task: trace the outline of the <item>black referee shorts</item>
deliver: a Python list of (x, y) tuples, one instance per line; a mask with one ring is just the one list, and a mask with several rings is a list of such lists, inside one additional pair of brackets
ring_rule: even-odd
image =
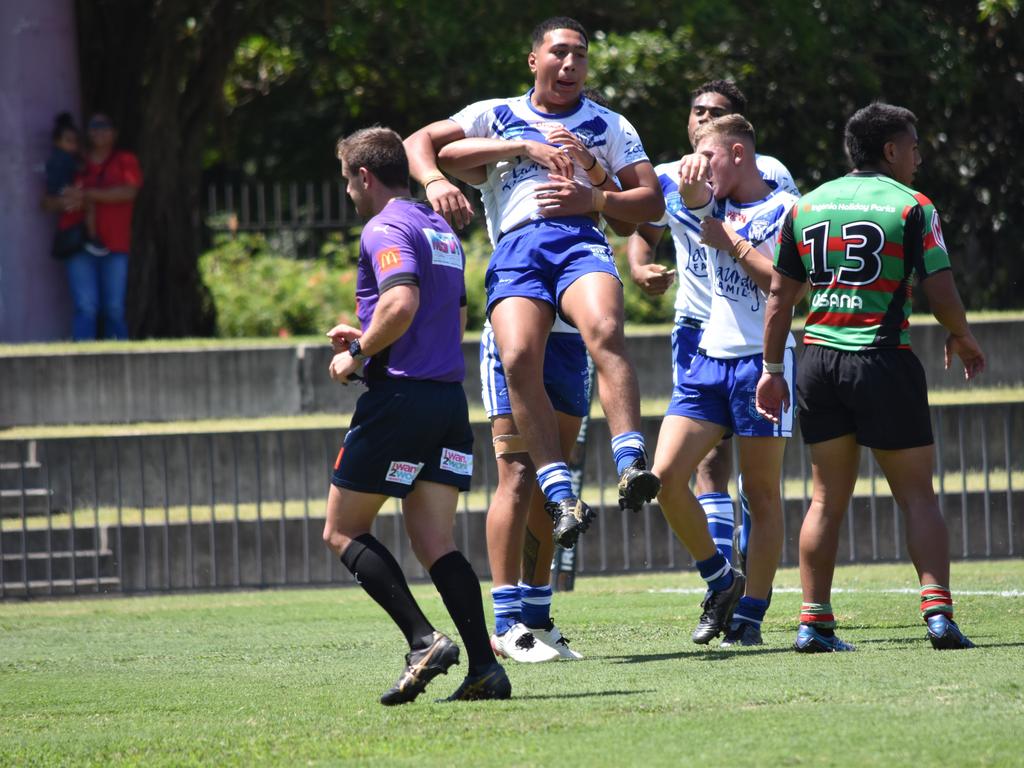
[(930, 445), (934, 442), (929, 412), (927, 388), (924, 371), (916, 355), (910, 349), (885, 349), (858, 351), (842, 351), (819, 345), (807, 345), (798, 368), (797, 385), (798, 415), (804, 442), (813, 444), (854, 433), (858, 445), (883, 450), (900, 450)]
[(418, 479), (454, 486), (461, 491), (469, 490), (473, 467), (473, 437), (464, 389), (460, 383), (390, 379), (372, 382), (369, 389), (359, 399), (335, 466), (332, 483), (342, 488), (403, 498), (410, 492)]

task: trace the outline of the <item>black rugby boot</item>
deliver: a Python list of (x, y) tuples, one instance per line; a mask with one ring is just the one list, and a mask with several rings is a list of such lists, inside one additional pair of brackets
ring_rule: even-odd
[(655, 498), (661, 487), (660, 479), (646, 468), (646, 461), (642, 458), (638, 458), (624, 470), (618, 483), (620, 509), (639, 513), (644, 504)]
[(477, 675), (468, 675), (452, 695), (439, 701), (443, 702), (510, 699), (512, 687), (503, 667), (499, 663), (495, 662)]
[(552, 518), (555, 523), (553, 534), (554, 542), (565, 549), (571, 549), (575, 544), (580, 534), (587, 530), (592, 520), (596, 517), (596, 513), (579, 498), (570, 497), (557, 502), (549, 501), (545, 503), (545, 510)]
[(430, 645), (424, 649), (411, 651), (405, 656), (406, 666), (397, 682), (380, 697), (381, 704), (388, 706), (411, 702), (423, 691), (428, 683), (439, 674), (445, 674), (452, 665), (458, 664), (459, 654), (459, 647), (444, 634), (435, 631)]
[(692, 634), (692, 642), (699, 644), (706, 644), (727, 629), (736, 605), (744, 593), (745, 587), (745, 578), (743, 574), (733, 568), (733, 582), (731, 586), (723, 590), (715, 591), (709, 589), (701, 605), (703, 610), (697, 626)]

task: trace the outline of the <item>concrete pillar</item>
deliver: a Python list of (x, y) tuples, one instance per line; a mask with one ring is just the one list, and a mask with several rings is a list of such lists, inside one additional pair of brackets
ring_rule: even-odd
[(70, 298), (63, 266), (49, 256), (56, 216), (42, 211), (38, 203), (45, 188), (44, 165), (50, 149), (53, 118), (62, 110), (80, 115), (79, 76), (73, 0), (1, 0), (0, 5), (0, 137), (0, 262), (0, 342), (16, 342), (69, 338), (71, 318)]

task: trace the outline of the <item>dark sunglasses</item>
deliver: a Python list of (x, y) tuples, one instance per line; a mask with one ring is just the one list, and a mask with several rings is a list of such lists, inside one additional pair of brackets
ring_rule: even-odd
[(87, 128), (91, 130), (107, 129), (112, 128), (112, 122), (105, 120), (93, 120), (88, 123)]

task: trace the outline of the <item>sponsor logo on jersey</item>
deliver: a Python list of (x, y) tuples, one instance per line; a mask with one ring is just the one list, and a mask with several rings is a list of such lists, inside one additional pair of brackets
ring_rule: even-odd
[(375, 233), (382, 233), (386, 235), (390, 232), (390, 225), (386, 224), (382, 225), (374, 225), (371, 231)]
[(592, 119), (584, 122), (575, 127), (572, 131), (586, 147), (591, 148), (607, 144), (605, 134), (608, 128), (607, 122), (600, 117), (595, 117)]
[(766, 240), (774, 234), (773, 230), (784, 216), (785, 210), (785, 206), (780, 206), (775, 209), (758, 215), (747, 225), (745, 236), (755, 246)]
[(427, 238), (431, 248), (433, 265), (448, 267), (462, 270), (463, 266), (462, 253), (458, 238), (453, 233), (441, 232), (425, 227), (423, 231)]
[(706, 278), (708, 274), (708, 260), (707, 253), (704, 247), (694, 245), (688, 240), (686, 240), (689, 252), (686, 269), (693, 274), (701, 278)]
[(716, 273), (715, 290), (718, 295), (733, 302), (750, 301), (750, 310), (756, 312), (761, 308), (761, 294), (753, 280), (737, 267), (731, 265), (728, 267), (716, 266)]
[(826, 291), (815, 294), (811, 302), (813, 308), (818, 309), (829, 309), (833, 308), (846, 309), (861, 309), (864, 305), (861, 296), (841, 295), (834, 293), (830, 293)]
[(472, 475), (473, 467), (473, 458), (471, 454), (464, 453), (447, 448), (443, 448), (440, 460), (440, 469), (468, 477)]
[(876, 203), (866, 204), (867, 203), (847, 202), (840, 203), (831, 202), (827, 203), (816, 203), (804, 207), (805, 211), (809, 209), (816, 212), (827, 211), (877, 212), (878, 213), (896, 213), (896, 207), (889, 205), (880, 205)]
[(666, 209), (670, 215), (674, 215), (683, 209), (683, 204), (680, 193), (676, 191), (669, 194), (665, 197)]
[(377, 260), (380, 272), (387, 272), (399, 266), (401, 262), (400, 253), (400, 248), (393, 246), (378, 250), (373, 257)]
[(931, 220), (931, 227), (932, 233), (937, 245), (944, 252), (948, 254), (948, 251), (944, 241), (940, 219), (937, 211), (933, 210)]
[(411, 486), (424, 465), (422, 463), (413, 463), (402, 461), (392, 461), (389, 466), (385, 479), (386, 481)]

